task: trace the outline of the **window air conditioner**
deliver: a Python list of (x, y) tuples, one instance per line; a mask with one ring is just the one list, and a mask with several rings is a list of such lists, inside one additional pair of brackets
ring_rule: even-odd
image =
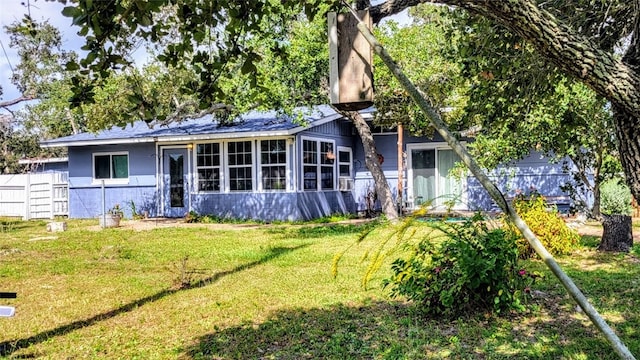
[(341, 191), (352, 191), (354, 188), (354, 180), (350, 178), (339, 178), (338, 190)]

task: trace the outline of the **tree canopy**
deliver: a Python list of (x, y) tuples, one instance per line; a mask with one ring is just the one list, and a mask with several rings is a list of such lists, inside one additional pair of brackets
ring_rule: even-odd
[[(267, 107), (273, 107), (268, 88), (260, 87), (259, 77), (253, 75), (264, 55), (262, 45), (277, 56), (287, 44), (286, 35), (292, 22), (302, 16), (311, 17), (339, 7), (340, 2), (324, 0), (283, 2), (254, 0), (245, 2), (226, 1), (202, 2), (193, 0), (148, 2), (140, 0), (110, 2), (82, 1), (63, 10), (80, 28), (79, 34), (86, 37), (86, 57), (78, 63), (69, 62), (68, 69), (77, 69), (94, 80), (106, 79), (110, 70), (126, 65), (128, 55), (137, 40), (155, 43), (161, 52), (158, 58), (169, 65), (193, 69), (198, 79), (184, 90), (198, 96), (201, 108), (224, 102), (229, 94), (219, 80), (233, 69), (250, 76), (248, 87), (259, 90), (251, 96), (262, 96)], [(555, 1), (515, 0), (496, 2), (477, 0), (389, 0), (370, 8), (375, 22), (421, 3), (435, 2), (464, 9), (472, 14), (483, 16), (508, 30), (501, 38), (516, 35), (530, 45), (545, 63), (549, 63), (560, 72), (585, 84), (611, 102), (618, 144), (628, 182), (635, 196), (640, 196), (640, 135), (640, 73), (637, 67), (640, 63), (640, 40), (638, 15), (634, 3), (618, 1), (603, 2), (586, 0)], [(74, 103), (91, 101), (92, 82), (76, 77)], [(618, 56), (615, 49), (622, 49), (624, 56)]]

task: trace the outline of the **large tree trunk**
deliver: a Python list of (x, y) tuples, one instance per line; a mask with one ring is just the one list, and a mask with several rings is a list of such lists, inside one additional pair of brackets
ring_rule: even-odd
[(631, 217), (627, 215), (615, 215), (603, 215), (603, 233), (601, 241), (598, 247), (598, 250), (605, 251), (628, 252), (633, 245), (632, 224)]
[(461, 7), (471, 12), (493, 19), (532, 44), (543, 56), (552, 62), (567, 74), (576, 77), (611, 102), (616, 113), (614, 120), (622, 162), (628, 184), (634, 197), (640, 200), (640, 21), (636, 20), (635, 34), (623, 59), (613, 52), (604, 51), (596, 43), (581, 35), (559, 21), (547, 11), (538, 7), (535, 0), (490, 1), (486, 0), (390, 0), (372, 7), (370, 14), (375, 24), (383, 18), (400, 12), (408, 7), (423, 3), (440, 3)]
[(369, 127), (365, 120), (358, 112), (343, 112), (353, 123), (360, 137), (363, 144), (365, 157), (365, 164), (367, 168), (371, 173), (374, 181), (377, 197), (381, 205), (383, 214), (391, 221), (395, 221), (398, 217), (398, 213), (394, 204), (391, 191), (383, 171), (382, 170), (379, 162), (374, 140)]

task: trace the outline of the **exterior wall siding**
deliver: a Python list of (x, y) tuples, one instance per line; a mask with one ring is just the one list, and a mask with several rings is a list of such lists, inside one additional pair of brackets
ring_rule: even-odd
[(260, 220), (269, 221), (287, 221), (308, 220), (338, 213), (348, 214), (354, 211), (349, 207), (351, 198), (337, 191), (325, 191), (327, 192), (250, 193), (192, 194), (192, 209), (200, 214), (212, 214), (223, 218)]
[[(97, 218), (103, 213), (103, 196), (104, 208), (108, 210), (117, 203), (125, 210), (125, 217), (131, 217), (131, 201), (135, 204), (137, 213), (146, 213), (150, 216), (156, 216), (161, 213), (160, 195), (157, 190), (156, 167), (158, 160), (154, 144), (136, 144), (132, 145), (78, 147), (69, 149), (69, 160), (72, 165), (69, 171), (69, 196), (70, 202), (69, 217), (74, 218)], [(355, 213), (355, 202), (351, 192), (331, 191), (285, 192), (241, 193), (200, 193), (192, 191), (190, 195), (190, 209), (200, 214), (208, 214), (224, 217), (243, 219), (256, 219), (268, 221), (281, 220), (306, 220), (338, 213)], [(93, 152), (107, 153), (127, 151), (129, 155), (129, 178), (126, 184), (105, 184), (104, 191), (101, 183), (93, 181)], [(324, 129), (335, 135), (327, 135), (308, 131), (306, 135), (335, 141), (336, 146), (353, 147), (353, 138), (340, 135), (348, 131), (344, 125), (332, 126), (330, 122)], [(292, 154), (292, 167), (300, 171), (301, 167), (298, 154)], [(297, 141), (291, 149), (296, 153), (300, 146)], [(297, 178), (294, 173), (293, 179)]]
[(129, 178), (127, 184), (112, 184), (106, 183), (104, 187), (104, 208), (107, 210), (117, 204), (125, 211), (125, 217), (131, 217), (131, 201), (135, 206), (137, 212), (141, 214), (145, 212), (150, 216), (156, 216), (158, 212), (158, 200), (156, 194), (156, 166), (157, 160), (154, 144), (135, 144), (131, 145), (73, 147), (69, 148), (69, 214), (70, 218), (95, 218), (101, 215), (103, 211), (103, 200), (102, 184), (93, 180), (93, 153), (99, 152), (103, 153), (127, 151), (129, 155)]
[[(509, 199), (516, 195), (516, 191), (528, 192), (535, 189), (543, 195), (564, 206), (568, 204), (568, 195), (561, 190), (560, 186), (572, 180), (571, 175), (563, 172), (563, 163), (549, 164), (549, 158), (537, 152), (532, 152), (530, 156), (514, 164), (503, 166), (491, 172), (489, 176), (505, 194)], [(374, 135), (377, 151), (385, 158), (381, 167), (387, 179), (394, 199), (397, 199), (398, 187), (397, 135), (392, 133)], [(354, 149), (355, 189), (353, 193), (357, 211), (367, 211), (369, 206), (367, 199), (373, 190), (373, 179), (364, 162), (364, 150), (360, 139), (356, 137), (357, 144)], [(475, 177), (469, 175), (466, 180), (466, 204), (463, 204), (466, 210), (498, 210), (496, 205)], [(443, 139), (436, 133), (432, 139), (414, 137), (405, 132), (404, 137), (404, 151), (406, 152), (407, 144), (430, 143), (444, 143)], [(407, 166), (405, 157), (405, 169), (403, 185), (403, 198), (407, 200)], [(379, 209), (380, 205), (376, 202), (375, 209)]]

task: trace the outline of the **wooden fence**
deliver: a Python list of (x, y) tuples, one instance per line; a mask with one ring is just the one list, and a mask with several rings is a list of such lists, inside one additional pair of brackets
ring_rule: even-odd
[(46, 173), (17, 174), (13, 175), (0, 175), (0, 216), (13, 217), (20, 217), (26, 220), (31, 219), (52, 219), (57, 216), (68, 216), (68, 176), (67, 172), (50, 172)]

